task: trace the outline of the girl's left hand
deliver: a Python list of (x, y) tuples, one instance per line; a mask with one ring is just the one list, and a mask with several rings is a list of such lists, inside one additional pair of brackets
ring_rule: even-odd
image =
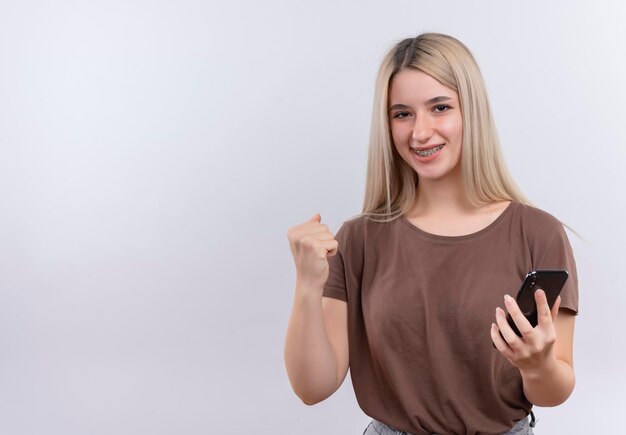
[[(500, 307), (496, 308), (496, 324), (491, 325), (491, 337), (497, 349), (515, 366), (524, 372), (530, 372), (538, 370), (550, 361), (555, 359), (553, 346), (556, 340), (556, 333), (554, 325), (554, 320), (557, 315), (561, 300), (559, 295), (551, 311), (544, 290), (537, 290), (534, 294), (538, 315), (538, 325), (534, 328), (523, 314), (516, 302), (511, 296), (505, 294), (505, 305), (515, 324), (522, 335), (521, 338), (515, 333), (506, 320), (506, 313)], [(502, 337), (498, 332), (502, 331)]]

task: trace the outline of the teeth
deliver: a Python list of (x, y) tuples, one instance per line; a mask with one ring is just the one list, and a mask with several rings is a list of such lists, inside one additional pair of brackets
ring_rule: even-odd
[(413, 152), (422, 157), (426, 157), (431, 155), (442, 149), (445, 144), (443, 144), (427, 150), (422, 151), (418, 150), (412, 149)]

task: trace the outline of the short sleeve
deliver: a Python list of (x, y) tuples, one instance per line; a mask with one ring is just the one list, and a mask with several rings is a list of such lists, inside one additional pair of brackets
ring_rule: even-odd
[(323, 290), (323, 296), (342, 300), (347, 302), (348, 298), (346, 274), (346, 259), (344, 258), (349, 252), (347, 236), (347, 223), (344, 223), (336, 233), (335, 238), (338, 243), (338, 247), (337, 254), (328, 258), (329, 266), (329, 276)]
[(567, 270), (569, 276), (560, 294), (561, 298), (561, 309), (565, 308), (571, 310), (574, 314), (578, 314), (579, 295), (578, 288), (578, 278), (576, 265), (571, 245), (562, 224), (555, 217), (554, 220), (542, 233), (541, 237), (537, 237), (533, 251), (534, 265), (534, 269), (563, 269)]

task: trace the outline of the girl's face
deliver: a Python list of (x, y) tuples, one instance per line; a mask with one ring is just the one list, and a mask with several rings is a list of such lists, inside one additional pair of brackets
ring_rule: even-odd
[(421, 180), (438, 180), (456, 172), (460, 167), (463, 125), (458, 94), (445, 86), (429, 75), (421, 71), (412, 69), (403, 69), (395, 75), (390, 85), (388, 113), (393, 142), (399, 154), (417, 173)]

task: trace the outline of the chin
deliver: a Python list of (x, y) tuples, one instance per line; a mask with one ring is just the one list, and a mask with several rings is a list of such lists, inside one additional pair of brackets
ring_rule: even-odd
[(460, 178), (460, 172), (455, 171), (453, 168), (449, 170), (443, 170), (439, 171), (435, 170), (431, 171), (425, 171), (417, 172), (419, 179), (433, 181), (439, 181), (450, 177), (459, 176)]

